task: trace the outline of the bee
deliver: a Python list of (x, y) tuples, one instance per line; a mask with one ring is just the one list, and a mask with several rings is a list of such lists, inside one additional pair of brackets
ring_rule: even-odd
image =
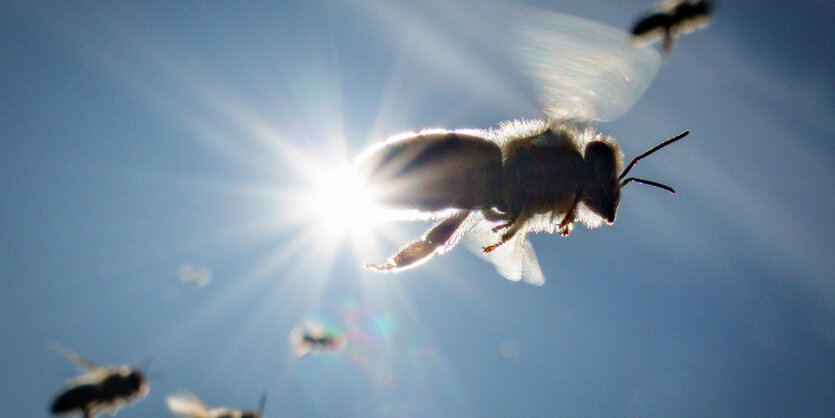
[(261, 418), (264, 409), (266, 400), (266, 393), (262, 394), (257, 412), (252, 410), (239, 410), (224, 408), (211, 408), (201, 401), (199, 398), (192, 394), (186, 393), (187, 394), (173, 395), (166, 397), (166, 403), (169, 409), (174, 415), (185, 418)]
[(293, 329), (289, 336), (290, 341), (297, 356), (303, 356), (310, 352), (318, 353), (323, 352), (337, 351), (343, 348), (345, 343), (344, 339), (339, 333), (320, 324), (313, 322), (306, 322), (303, 326)]
[(119, 366), (102, 367), (85, 359), (72, 351), (59, 345), (52, 345), (55, 351), (86, 372), (85, 374), (70, 380), (66, 383), (54, 400), (50, 409), (52, 414), (57, 415), (80, 413), (86, 418), (91, 418), (105, 412), (113, 416), (124, 405), (140, 400), (148, 394), (149, 386), (143, 372), (136, 368), (123, 365)]
[(601, 24), (570, 16), (538, 12), (515, 32), (521, 37), (520, 58), (542, 94), (541, 101), (548, 120), (511, 121), (489, 130), (430, 130), (399, 135), (369, 148), (355, 159), (355, 170), (366, 185), (374, 202), (384, 207), (404, 211), (404, 219), (440, 219), (422, 237), (402, 247), (383, 264), (365, 263), (366, 268), (380, 272), (393, 272), (414, 267), (454, 247), (466, 232), (471, 240), (479, 244), (478, 252), (494, 264), (501, 275), (511, 280), (541, 285), (545, 280), (526, 233), (542, 231), (568, 236), (578, 220), (591, 228), (614, 222), (622, 188), (632, 182), (653, 186), (675, 193), (672, 187), (653, 181), (626, 176), (638, 161), (687, 135), (686, 131), (667, 140), (635, 158), (622, 170), (622, 151), (613, 138), (600, 134), (589, 126), (582, 130), (579, 125), (615, 119), (628, 110), (646, 89), (660, 66), (661, 57), (653, 47), (633, 42), (630, 34)]
[(712, 6), (708, 0), (669, 0), (660, 3), (651, 11), (643, 16), (633, 27), (632, 32), (637, 38), (651, 42), (662, 39), (662, 50), (667, 56), (672, 51), (675, 37), (686, 34), (705, 27), (709, 24)]

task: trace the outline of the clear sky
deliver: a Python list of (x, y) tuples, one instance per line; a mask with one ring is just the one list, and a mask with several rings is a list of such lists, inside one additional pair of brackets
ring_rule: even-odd
[[(835, 221), (835, 100), (834, 5), (829, 1), (752, 3), (728, 1), (718, 5), (712, 27), (682, 39), (644, 96), (622, 118), (598, 127), (618, 140), (628, 158), (687, 128), (691, 137), (640, 164), (635, 174), (676, 186), (676, 196), (638, 185), (625, 189), (616, 224), (592, 230), (579, 226), (568, 239), (546, 234), (531, 237), (547, 280), (543, 288), (507, 281), (461, 246), (419, 268), (395, 275), (378, 275), (359, 268), (364, 261), (382, 262), (397, 246), (423, 233), (426, 223), (394, 224), (360, 237), (310, 217), (301, 201), (310, 173), (343, 164), (371, 144), (393, 134), (425, 128), (487, 128), (513, 118), (540, 116), (528, 81), (502, 62), (487, 40), (504, 30), (479, 19), (486, 2), (347, 0), (311, 2), (4, 2), (0, 13), (0, 416), (45, 416), (53, 394), (76, 370), (48, 347), (56, 341), (101, 364), (136, 364), (153, 357), (151, 370), (162, 375), (145, 400), (120, 412), (123, 417), (166, 416), (164, 396), (188, 389), (211, 405), (255, 408), (261, 392), (268, 392), (266, 416), (822, 416), (835, 414)], [(624, 29), (651, 4), (641, 0), (519, 3), (580, 16)], [(288, 342), (289, 330), (311, 318), (344, 331), (346, 348), (335, 354), (295, 357)], [(177, 271), (185, 264), (209, 268), (212, 279), (198, 288), (180, 281)]]

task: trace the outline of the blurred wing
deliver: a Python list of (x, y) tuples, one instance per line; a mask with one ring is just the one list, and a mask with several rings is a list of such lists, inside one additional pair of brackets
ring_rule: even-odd
[(56, 343), (52, 343), (52, 348), (55, 352), (68, 360), (81, 370), (88, 372), (102, 378), (106, 377), (108, 374), (107, 368), (98, 365), (84, 358), (73, 351)]
[(304, 339), (304, 331), (299, 328), (295, 328), (290, 332), (289, 337), (290, 342), (295, 354), (300, 357), (308, 353), (311, 349), (311, 344)]
[(549, 117), (557, 120), (594, 121), (608, 121), (618, 118), (630, 108), (649, 86), (662, 62), (661, 57), (653, 47), (634, 42), (631, 34), (603, 24), (576, 17), (537, 10), (528, 10), (520, 13), (518, 33), (521, 39), (519, 50), (524, 66), (540, 91), (543, 110)]
[(499, 274), (511, 281), (521, 281), (537, 286), (542, 286), (545, 280), (532, 245), (523, 232), (518, 233), (512, 240), (500, 246), (487, 255), (482, 251), (483, 247), (495, 244), (499, 238), (499, 234), (474, 230), (467, 233), (467, 246), (470, 251), (493, 264)]
[(267, 392), (263, 392), (260, 398), (258, 406), (258, 416), (262, 416), (266, 404), (267, 396)]
[(203, 418), (208, 416), (211, 409), (193, 394), (186, 393), (186, 394), (171, 395), (166, 398), (166, 404), (171, 412), (179, 416), (190, 418)]

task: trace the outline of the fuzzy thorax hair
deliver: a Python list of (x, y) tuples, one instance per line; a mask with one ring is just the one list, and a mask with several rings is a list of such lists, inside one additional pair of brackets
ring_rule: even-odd
[(488, 138), (492, 141), (498, 143), (504, 151), (508, 145), (514, 141), (539, 135), (550, 129), (556, 136), (569, 139), (575, 148), (584, 156), (586, 147), (590, 142), (599, 141), (609, 144), (615, 150), (616, 166), (616, 172), (620, 173), (623, 169), (624, 154), (614, 138), (599, 133), (593, 127), (588, 127), (581, 131), (573, 125), (566, 122), (554, 121), (546, 121), (538, 119), (531, 120), (514, 120), (501, 123), (497, 129), (493, 129), (488, 132)]

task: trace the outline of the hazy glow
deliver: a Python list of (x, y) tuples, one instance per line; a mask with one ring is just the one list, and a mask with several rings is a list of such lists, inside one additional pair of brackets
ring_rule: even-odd
[(200, 267), (189, 264), (184, 264), (179, 267), (178, 271), (180, 279), (185, 282), (197, 287), (207, 284), (211, 279), (211, 271), (205, 267)]
[(354, 171), (347, 167), (340, 167), (332, 168), (322, 167), (317, 177), (313, 179), (313, 187), (308, 203), (316, 220), (324, 225), (337, 236), (343, 236), (347, 233), (366, 230), (374, 220), (377, 211), (371, 199), (371, 193), (362, 183)]

